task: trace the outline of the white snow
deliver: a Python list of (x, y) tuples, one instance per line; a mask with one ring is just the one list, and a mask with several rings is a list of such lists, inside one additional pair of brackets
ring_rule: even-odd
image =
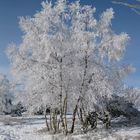
[(39, 132), (36, 132), (39, 130), (43, 128), (45, 128), (45, 126), (44, 119), (43, 119), (40, 117), (35, 117), (29, 118), (31, 117), (14, 118), (13, 119), (9, 117), (5, 117), (7, 118), (0, 119), (4, 122), (0, 122), (0, 140), (46, 140), (47, 137), (49, 140), (49, 136), (48, 136), (44, 134), (39, 134)]
[(45, 130), (45, 121), (43, 116), (22, 117), (15, 117), (13, 118), (9, 116), (2, 116), (1, 114), (0, 119), (0, 140), (140, 140), (140, 127), (123, 128), (119, 129), (118, 128), (109, 130), (105, 130), (104, 128), (97, 128), (97, 130), (91, 131), (86, 134), (80, 134), (76, 133), (72, 135), (68, 135), (67, 137), (62, 134), (55, 134), (57, 135), (48, 134)]

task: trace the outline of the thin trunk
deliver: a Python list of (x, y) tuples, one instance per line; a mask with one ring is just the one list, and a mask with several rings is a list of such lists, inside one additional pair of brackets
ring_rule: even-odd
[(80, 113), (78, 109), (77, 111), (77, 115), (79, 120), (80, 120)]
[(54, 132), (55, 134), (57, 130), (56, 126), (57, 128), (56, 123), (56, 113), (54, 109), (52, 119)]
[(55, 121), (56, 131), (59, 131), (58, 124), (58, 113), (56, 109), (55, 116)]
[(64, 100), (64, 109), (63, 107), (64, 114), (64, 118), (65, 130), (66, 136), (68, 132), (67, 123), (67, 116), (66, 118), (67, 112), (67, 94)]
[(60, 125), (60, 117), (57, 124), (58, 132), (60, 128), (59, 129)]
[(70, 133), (73, 133), (74, 131), (75, 124), (77, 109), (78, 111), (78, 104), (80, 100), (80, 96), (79, 99), (78, 98), (77, 103), (74, 109), (73, 114), (72, 124)]
[(61, 104), (60, 109), (60, 121), (63, 129), (65, 129), (65, 126), (63, 118), (63, 109)]
[(52, 123), (52, 110), (50, 108), (50, 130), (53, 130)]
[(50, 128), (48, 123), (46, 111), (45, 113), (45, 117), (47, 130), (50, 131)]
[(62, 82), (63, 84), (62, 70), (62, 57), (60, 60), (60, 119), (63, 130), (65, 130), (65, 126), (63, 118), (63, 105), (62, 101), (63, 99), (62, 95), (63, 91), (63, 87)]
[(84, 123), (83, 114), (81, 107), (80, 109), (80, 120), (82, 124)]

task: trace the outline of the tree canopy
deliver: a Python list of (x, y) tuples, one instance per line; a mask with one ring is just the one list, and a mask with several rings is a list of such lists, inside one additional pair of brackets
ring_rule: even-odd
[[(116, 34), (112, 29), (111, 22), (114, 17), (114, 12), (112, 8), (108, 9), (102, 13), (99, 19), (95, 19), (96, 8), (89, 5), (80, 5), (79, 1), (71, 3), (64, 0), (59, 0), (54, 4), (47, 2), (43, 2), (41, 11), (36, 13), (33, 17), (20, 17), (20, 27), (23, 32), (22, 41), (20, 45), (11, 44), (7, 50), (7, 53), (10, 59), (13, 73), (16, 79), (16, 82), (23, 82), (28, 95), (25, 101), (30, 107), (41, 106), (39, 105), (49, 106), (52, 112), (57, 116), (56, 109), (57, 107), (60, 112), (60, 121), (62, 124), (64, 130), (67, 131), (66, 120), (66, 112), (73, 112), (73, 121), (71, 131), (73, 133), (74, 124), (76, 113), (81, 109), (85, 116), (90, 111), (95, 110), (97, 107), (104, 111), (106, 98), (110, 98), (112, 94), (117, 94), (122, 90), (123, 84), (123, 78), (134, 69), (129, 65), (120, 65), (119, 62), (123, 56), (127, 44), (129, 40), (129, 36), (125, 33)], [(57, 127), (54, 124), (52, 128), (56, 131)], [(80, 122), (83, 122), (82, 117)]]

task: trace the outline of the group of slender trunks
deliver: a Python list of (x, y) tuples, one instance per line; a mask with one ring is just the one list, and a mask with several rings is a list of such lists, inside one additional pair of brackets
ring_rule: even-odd
[[(46, 112), (45, 114), (47, 130), (49, 131), (53, 131), (54, 133), (61, 132), (65, 133), (66, 135), (69, 133), (74, 133), (75, 127), (77, 125), (75, 125), (78, 121), (79, 120), (81, 127), (84, 132), (87, 132), (89, 127), (93, 128), (94, 130), (97, 126), (97, 121), (100, 120), (101, 120), (107, 129), (110, 127), (110, 119), (109, 114), (104, 112), (104, 113), (90, 112), (85, 109), (83, 101), (84, 99), (84, 91), (89, 87), (86, 85), (90, 85), (92, 81), (92, 77), (94, 76), (94, 73), (92, 73), (86, 84), (86, 80), (88, 67), (88, 54), (87, 50), (85, 50), (84, 65), (85, 63), (84, 68), (83, 77), (80, 90), (80, 95), (77, 100), (73, 109), (72, 113), (72, 117), (71, 121), (67, 118), (67, 114), (68, 110), (67, 109), (68, 97), (68, 93), (67, 89), (65, 92), (65, 96), (64, 98), (63, 91), (63, 85), (64, 81), (63, 80), (62, 65), (63, 59), (57, 59), (60, 65), (60, 93), (58, 109), (54, 108), (50, 108), (50, 112), (48, 116)], [(89, 46), (89, 42), (87, 42), (87, 46)], [(50, 116), (49, 118), (47, 117)], [(100, 116), (105, 116), (103, 117)], [(72, 122), (70, 123), (67, 122)]]
[(45, 115), (47, 131), (52, 132), (56, 134), (57, 133), (63, 132), (66, 135), (70, 133), (74, 133), (75, 127), (77, 123), (81, 126), (81, 130), (85, 133), (89, 131), (87, 130), (92, 130), (97, 128), (98, 121), (102, 122), (102, 123), (106, 129), (109, 129), (110, 127), (111, 118), (108, 112), (104, 111), (103, 113), (95, 111), (93, 112), (84, 113), (86, 112), (81, 108), (78, 105), (80, 98), (77, 102), (77, 104), (76, 104), (72, 114), (71, 114), (69, 118), (67, 117), (70, 115), (67, 115), (67, 97), (66, 97), (63, 102), (64, 103), (59, 106), (62, 108), (58, 109), (59, 108), (50, 109), (49, 113), (48, 114), (45, 110)]

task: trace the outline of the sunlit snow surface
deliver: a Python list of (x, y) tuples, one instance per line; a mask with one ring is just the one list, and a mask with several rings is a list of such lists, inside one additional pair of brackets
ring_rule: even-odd
[(96, 130), (88, 132), (88, 134), (80, 134), (76, 133), (72, 135), (68, 135), (66, 138), (64, 135), (60, 134), (55, 135), (49, 134), (45, 131), (45, 121), (43, 116), (25, 117), (12, 118), (8, 116), (0, 116), (0, 140), (140, 140), (140, 127), (132, 127), (126, 128), (128, 127), (123, 128), (119, 128), (111, 129), (108, 131), (103, 128), (99, 128)]

